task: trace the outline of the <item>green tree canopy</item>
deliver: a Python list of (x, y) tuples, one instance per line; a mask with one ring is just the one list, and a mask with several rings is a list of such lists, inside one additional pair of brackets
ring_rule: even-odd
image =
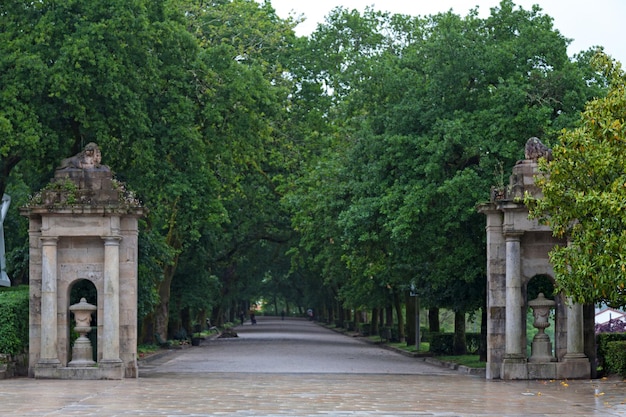
[[(302, 234), (302, 249), (321, 248), (316, 256), (340, 257), (351, 272), (343, 275), (342, 293), (351, 295), (350, 305), (367, 304), (375, 298), (371, 292), (406, 287), (416, 281), (428, 304), (466, 312), (479, 308), (484, 297), (485, 258), (483, 221), (474, 206), (487, 199), (490, 188), (522, 155), (524, 143), (530, 136), (539, 136), (550, 142), (562, 127), (572, 125), (587, 99), (598, 92), (593, 75), (585, 70), (585, 61), (572, 61), (566, 56), (568, 41), (553, 26), (553, 21), (536, 6), (527, 11), (505, 0), (485, 18), (479, 18), (476, 10), (463, 17), (450, 12), (424, 17), (394, 16), (369, 10), (362, 14), (337, 8), (310, 38), (308, 49), (327, 52), (318, 61), (312, 62), (313, 53), (306, 55), (309, 72), (304, 82), (315, 80), (328, 88), (319, 90), (333, 100), (327, 117), (337, 130), (327, 162), (310, 171), (311, 181), (301, 181), (299, 205), (294, 224)], [(328, 233), (342, 250), (329, 250)], [(329, 258), (319, 264), (336, 265)], [(301, 210), (316, 214), (301, 215)]]
[(568, 245), (556, 247), (550, 254), (551, 262), (554, 266), (558, 288), (578, 302), (585, 303), (604, 302), (615, 307), (626, 307), (626, 216), (624, 212), (626, 201), (626, 77), (619, 63), (602, 53), (595, 56), (595, 67), (598, 72), (598, 80), (607, 79), (609, 89), (606, 96), (589, 101), (576, 128), (564, 130), (553, 150), (553, 160), (543, 163), (542, 168), (547, 175), (539, 179), (538, 183), (542, 188), (543, 196), (536, 201), (530, 201), (532, 215), (543, 219), (551, 228), (555, 236), (568, 239)]

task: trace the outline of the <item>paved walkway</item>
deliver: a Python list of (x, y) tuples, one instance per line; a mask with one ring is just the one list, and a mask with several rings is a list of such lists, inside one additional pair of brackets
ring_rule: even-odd
[(430, 416), (434, 417), (609, 416), (626, 416), (626, 384), (619, 379), (596, 381), (487, 381), (482, 378), (464, 375), (428, 364), (418, 359), (406, 357), (331, 331), (306, 321), (260, 319), (258, 325), (238, 327), (239, 338), (210, 340), (197, 347), (172, 352), (141, 365), (139, 379), (118, 381), (60, 381), (19, 378), (0, 381), (0, 416), (274, 416)]

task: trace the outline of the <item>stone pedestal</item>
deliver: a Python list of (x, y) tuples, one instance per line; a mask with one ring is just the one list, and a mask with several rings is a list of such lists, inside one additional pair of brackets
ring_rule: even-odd
[(502, 363), (501, 370), (500, 378), (505, 380), (528, 379), (527, 361), (526, 358), (520, 357), (509, 357), (504, 359)]
[(552, 309), (557, 304), (552, 300), (546, 299), (543, 293), (540, 293), (536, 299), (530, 301), (528, 304), (533, 309), (534, 321), (533, 325), (538, 329), (538, 332), (533, 339), (531, 349), (531, 357), (529, 358), (529, 362), (539, 363), (552, 362), (556, 361), (556, 359), (552, 353), (552, 344), (549, 337), (545, 332), (545, 329), (549, 327), (549, 322), (548, 318)]
[(68, 364), (69, 367), (85, 367), (94, 366), (97, 364), (93, 360), (93, 349), (90, 341), (86, 336), (91, 330), (91, 313), (97, 310), (97, 307), (87, 303), (85, 298), (82, 298), (78, 304), (70, 306), (70, 310), (74, 313), (76, 323), (75, 330), (80, 336), (75, 340), (72, 352), (72, 360)]

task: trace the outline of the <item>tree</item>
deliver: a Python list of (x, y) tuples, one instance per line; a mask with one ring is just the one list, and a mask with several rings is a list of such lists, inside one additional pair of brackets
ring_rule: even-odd
[[(266, 194), (259, 193), (249, 209), (262, 208), (244, 230), (234, 230), (234, 241), (259, 239), (258, 224), (280, 228), (289, 222), (267, 222), (281, 208), (276, 190), (287, 165), (293, 163), (287, 145), (279, 140), (288, 124), (285, 106), (291, 83), (284, 75), (284, 63), (289, 60), (290, 43), (295, 39), (292, 21), (279, 19), (270, 5), (248, 0), (206, 2), (181, 0), (88, 2), (82, 0), (33, 2), (10, 0), (0, 4), (0, 132), (5, 139), (0, 144), (0, 188), (3, 192), (8, 183), (21, 201), (15, 200), (15, 208), (25, 201), (26, 193), (39, 190), (61, 158), (79, 151), (89, 140), (99, 143), (106, 162), (150, 210), (141, 230), (140, 287), (140, 310), (146, 341), (156, 332), (166, 339), (172, 287), (177, 302), (187, 288), (211, 288), (213, 262), (222, 253), (208, 252), (221, 238), (222, 227), (245, 218), (238, 203), (261, 189), (272, 190)], [(206, 268), (190, 278), (189, 271), (200, 266)], [(197, 307), (197, 299), (184, 304)]]
[[(311, 185), (297, 190), (308, 196), (299, 200), (320, 215), (303, 218), (302, 243), (316, 240), (322, 250), (320, 231), (330, 231), (342, 250), (319, 252), (345, 261), (350, 273), (336, 274), (345, 303), (353, 307), (384, 299), (385, 291), (402, 289), (415, 282), (425, 306), (450, 308), (460, 316), (483, 306), (485, 285), (484, 225), (474, 206), (488, 198), (489, 188), (520, 158), (525, 141), (533, 135), (551, 140), (562, 127), (571, 125), (587, 99), (599, 90), (585, 67), (586, 54), (578, 62), (569, 61), (566, 51), (568, 40), (552, 27), (552, 19), (536, 7), (526, 11), (505, 0), (483, 20), (473, 10), (464, 18), (449, 12), (421, 18), (338, 10), (311, 36), (309, 48), (329, 52), (317, 62), (305, 60), (310, 72), (305, 80), (314, 80), (331, 87), (328, 119), (336, 128), (327, 161), (326, 180), (316, 171), (311, 170)], [(321, 215), (326, 208), (333, 207), (332, 215)]]
[[(251, 0), (207, 2), (183, 1), (177, 3), (189, 32), (193, 34), (200, 48), (199, 57), (201, 63), (194, 71), (198, 117), (195, 125), (206, 147), (204, 152), (199, 151), (200, 158), (204, 160), (208, 176), (216, 179), (214, 184), (200, 188), (214, 204), (218, 203), (223, 210), (218, 221), (198, 221), (198, 214), (186, 209), (196, 220), (199, 241), (184, 249), (180, 273), (174, 272), (173, 279), (182, 281), (175, 284), (176, 289), (184, 288), (188, 277), (187, 262), (192, 267), (202, 265), (220, 280), (218, 302), (213, 304), (213, 317), (219, 324), (223, 319), (232, 320), (240, 306), (259, 296), (258, 289), (272, 261), (281, 264), (290, 235), (289, 219), (280, 204), (281, 187), (291, 172), (296, 154), (287, 134), (290, 127), (287, 112), (291, 82), (284, 74), (295, 37), (291, 20), (280, 20), (268, 3), (261, 5)], [(193, 209), (201, 210), (211, 206), (200, 204)]]
[(626, 127), (624, 120), (626, 113), (626, 77), (619, 63), (602, 53), (598, 53), (594, 61), (598, 79), (606, 79), (608, 90), (606, 96), (589, 101), (576, 128), (563, 131), (552, 151), (553, 159), (542, 163), (541, 168), (547, 174), (539, 179), (538, 184), (542, 189), (544, 195), (536, 201), (528, 200), (532, 216), (544, 220), (551, 228), (555, 236), (568, 239), (568, 246), (558, 246), (551, 251), (550, 259), (555, 271), (557, 287), (576, 302), (594, 304), (602, 301), (614, 307), (626, 306), (625, 276), (626, 272), (626, 216), (623, 209), (626, 198)]
[[(79, 151), (87, 142), (94, 141), (100, 145), (107, 164), (115, 167), (118, 178), (128, 181), (129, 188), (136, 190), (146, 205), (152, 209), (145, 225), (147, 249), (140, 260), (141, 314), (148, 316), (146, 309), (167, 301), (167, 292), (142, 291), (168, 281), (168, 271), (175, 269), (176, 256), (180, 253), (180, 235), (195, 236), (194, 222), (202, 222), (220, 210), (218, 200), (198, 190), (216, 188), (214, 178), (201, 155), (209, 154), (196, 130), (197, 108), (192, 98), (198, 97), (193, 69), (198, 67), (198, 48), (194, 38), (172, 15), (165, 2), (136, 0), (103, 2), (65, 1), (26, 2), (15, 0), (0, 4), (2, 48), (0, 87), (8, 93), (1, 96), (0, 127), (5, 138), (0, 149), (1, 158), (0, 189), (15, 172), (14, 181), (26, 180), (32, 191), (38, 190), (61, 158)], [(160, 267), (161, 273), (154, 276), (155, 267)], [(201, 215), (194, 207), (206, 209)], [(181, 192), (188, 198), (180, 202)], [(184, 158), (187, 164), (178, 164)]]
[(143, 102), (157, 74), (157, 59), (151, 52), (156, 39), (151, 24), (157, 19), (162, 2), (146, 2), (142, 0), (114, 1), (104, 4), (85, 1), (60, 1), (30, 2), (19, 0), (9, 0), (0, 4), (0, 89), (4, 92), (0, 98), (0, 133), (3, 139), (0, 149), (0, 192), (4, 192), (10, 171), (24, 160), (37, 161), (36, 165), (46, 177), (61, 158), (79, 151), (89, 141), (98, 142), (103, 148), (110, 138), (132, 138), (145, 134), (148, 123)]

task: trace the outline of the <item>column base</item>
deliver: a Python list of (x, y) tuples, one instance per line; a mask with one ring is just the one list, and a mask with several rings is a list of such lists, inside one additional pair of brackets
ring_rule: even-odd
[(61, 364), (58, 358), (40, 358), (37, 362), (36, 367), (47, 368), (53, 368), (60, 367)]
[(59, 360), (55, 358), (44, 358), (39, 360), (35, 366), (34, 371), (34, 378), (39, 379), (44, 379), (57, 378), (59, 368), (62, 366)]
[(570, 357), (566, 354), (563, 361), (558, 363), (557, 370), (557, 379), (587, 379), (591, 377), (591, 365), (589, 359), (582, 353), (582, 357), (578, 356), (574, 358)]
[(586, 360), (588, 359), (586, 355), (583, 353), (566, 353), (563, 358), (564, 361), (571, 360)]
[(106, 360), (100, 360), (98, 363), (98, 368), (100, 369), (102, 376), (100, 379), (124, 379), (125, 371), (123, 363), (121, 359), (108, 359)]
[(528, 378), (527, 361), (525, 357), (515, 354), (509, 354), (505, 356), (502, 365), (500, 378), (504, 380), (529, 379)]

